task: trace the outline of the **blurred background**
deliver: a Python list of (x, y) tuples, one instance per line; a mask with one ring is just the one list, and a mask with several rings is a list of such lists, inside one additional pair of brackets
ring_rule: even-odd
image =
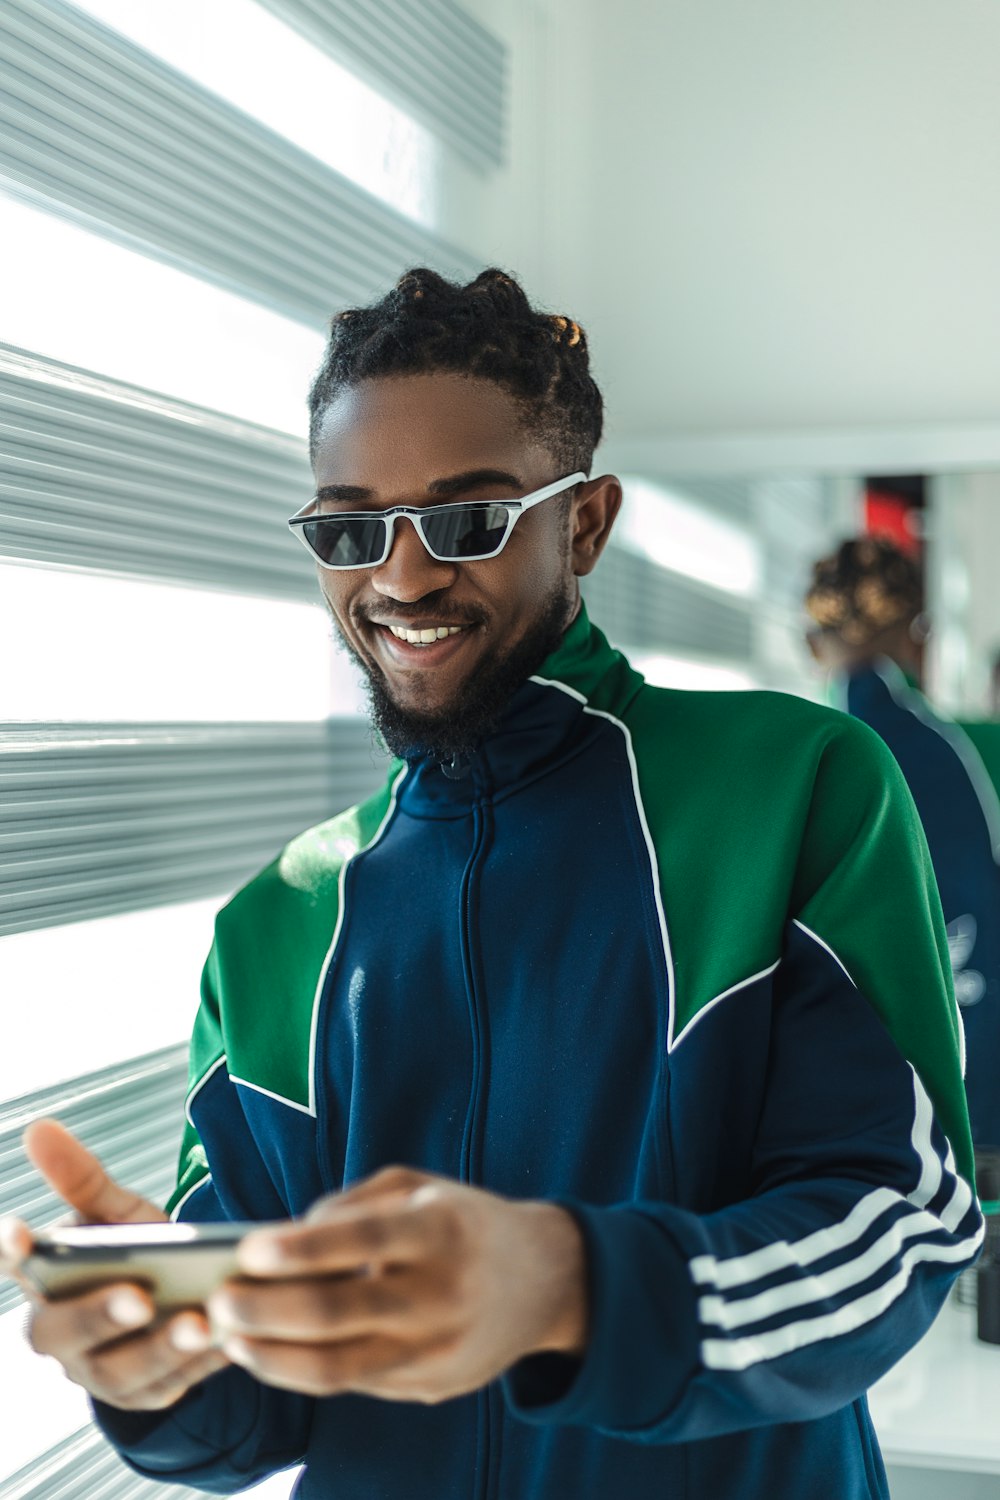
[[(654, 681), (667, 686), (825, 693), (805, 648), (802, 600), (814, 559), (866, 529), (890, 535), (923, 566), (929, 617), (927, 688), (938, 709), (964, 722), (992, 718), (1000, 637), (1000, 88), (1000, 8), (986, 0), (755, 0), (151, 0), (5, 0), (0, 12), (0, 736), (0, 1207), (42, 1224), (53, 1212), (17, 1145), (28, 1119), (57, 1113), (142, 1192), (165, 1198), (174, 1171), (189, 1032), (216, 909), (294, 833), (359, 798), (382, 778), (352, 674), (334, 647), (311, 567), (283, 522), (309, 498), (305, 396), (334, 309), (379, 295), (406, 266), (423, 263), (465, 280), (490, 263), (515, 272), (536, 302), (585, 324), (609, 419), (598, 467), (624, 476), (627, 501), (616, 539), (585, 592), (593, 617)], [(23, 1348), (17, 1296), (0, 1288), (0, 1500), (154, 1495), (89, 1432), (83, 1395)], [(974, 1435), (986, 1375), (963, 1368), (948, 1383), (968, 1430), (911, 1443), (902, 1396), (884, 1409), (896, 1493), (962, 1496), (1000, 1493), (1000, 1447)]]

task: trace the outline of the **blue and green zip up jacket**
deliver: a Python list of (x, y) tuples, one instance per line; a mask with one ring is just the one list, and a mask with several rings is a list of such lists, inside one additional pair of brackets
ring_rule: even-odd
[(303, 1214), (317, 1198), (395, 1162), (450, 1175), (514, 1197), (560, 1201), (578, 1218), (587, 1248), (590, 1324), (586, 1356), (533, 1355), (485, 1389), (432, 1407), (348, 1396), (318, 1399), (265, 1387), (236, 1367), (217, 1374), (163, 1414), (95, 1409), (104, 1429), (139, 1473), (226, 1494), (300, 1461), (299, 1500), (663, 1500), (805, 1500), (885, 1496), (885, 1478), (863, 1393), (927, 1330), (956, 1275), (976, 1257), (982, 1234), (962, 1080), (961, 1043), (941, 911), (919, 821), (895, 761), (875, 733), (846, 716), (779, 693), (683, 693), (650, 688), (582, 614), (457, 780), (428, 758), (394, 764), (382, 793), (298, 837), (219, 913), (193, 1040), (188, 1122), (172, 1213), (187, 1220), (272, 1219)]

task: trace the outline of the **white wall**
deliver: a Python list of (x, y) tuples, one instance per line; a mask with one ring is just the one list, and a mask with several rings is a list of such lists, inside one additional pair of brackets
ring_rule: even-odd
[(928, 602), (934, 628), (930, 641), (930, 677), (935, 698), (949, 713), (987, 715), (990, 662), (1000, 648), (1000, 472), (940, 475), (931, 484)]
[(586, 323), (609, 402), (611, 436), (631, 437), (995, 422), (1000, 375), (1000, 90), (996, 87), (1000, 8), (988, 0), (832, 0), (616, 0), (477, 1), (481, 18), (522, 43), (515, 55), (514, 156), (483, 212), (473, 193), (457, 216), (528, 278), (537, 295)]

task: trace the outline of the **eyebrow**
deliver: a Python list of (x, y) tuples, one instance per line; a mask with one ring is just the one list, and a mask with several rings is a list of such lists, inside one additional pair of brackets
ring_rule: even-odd
[[(433, 480), (426, 486), (428, 494), (446, 497), (478, 489), (503, 487), (518, 490), (523, 489), (523, 483), (515, 474), (495, 469), (478, 469)], [(359, 486), (331, 484), (321, 487), (316, 492), (315, 498), (319, 500), (356, 502), (372, 500), (373, 494), (371, 489)]]

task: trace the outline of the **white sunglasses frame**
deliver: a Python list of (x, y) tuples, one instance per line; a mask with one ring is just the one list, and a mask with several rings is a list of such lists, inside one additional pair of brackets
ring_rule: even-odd
[[(410, 520), (427, 553), (436, 561), (460, 564), (494, 558), (504, 549), (516, 523), (526, 510), (588, 479), (585, 473), (577, 472), (567, 477), (553, 482), (523, 497), (467, 501), (453, 501), (434, 506), (398, 506), (383, 511), (373, 510), (343, 512), (330, 515), (329, 520), (360, 519), (370, 520), (376, 518), (386, 522), (385, 533), (386, 540), (383, 555), (373, 562), (350, 564), (328, 563), (319, 558), (306, 537), (303, 528), (305, 523), (322, 521), (325, 517), (308, 514), (316, 502), (316, 496), (286, 524), (297, 534), (316, 564), (329, 571), (350, 571), (381, 566), (389, 557), (393, 545), (397, 518), (404, 517)], [(420, 523), (423, 516), (439, 514), (445, 510), (482, 508), (489, 505), (502, 505), (509, 508), (507, 525), (499, 546), (489, 552), (456, 558), (441, 558), (432, 549)]]

